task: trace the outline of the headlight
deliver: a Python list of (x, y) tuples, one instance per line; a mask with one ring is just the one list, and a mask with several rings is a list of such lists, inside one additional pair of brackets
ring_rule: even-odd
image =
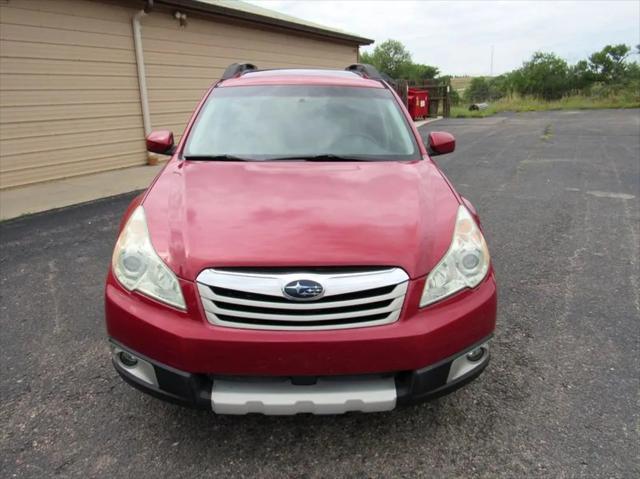
[(442, 299), (466, 287), (475, 287), (484, 279), (489, 269), (490, 258), (485, 239), (470, 213), (464, 206), (459, 206), (452, 242), (447, 252), (441, 260), (428, 275), (420, 303), (421, 308)]
[(127, 289), (131, 291), (136, 290), (160, 301), (181, 309), (187, 309), (179, 283), (175, 275), (155, 252), (150, 239), (143, 207), (139, 205), (128, 220), (119, 237), (115, 247), (112, 259), (112, 269), (119, 282)]

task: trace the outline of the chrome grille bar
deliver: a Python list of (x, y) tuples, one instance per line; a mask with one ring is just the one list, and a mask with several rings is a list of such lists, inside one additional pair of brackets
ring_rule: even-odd
[[(253, 329), (319, 330), (375, 326), (396, 321), (399, 317), (408, 286), (408, 275), (399, 267), (352, 273), (307, 273), (303, 271), (294, 273), (257, 273), (210, 269), (203, 271), (197, 278), (198, 288), (208, 321), (214, 324), (230, 327)], [(286, 298), (282, 292), (284, 285), (296, 280), (311, 280), (320, 283), (325, 289), (321, 299), (301, 302)]]
[(404, 297), (398, 297), (390, 305), (380, 308), (357, 311), (351, 311), (347, 313), (316, 314), (306, 315), (296, 314), (295, 310), (291, 310), (291, 314), (278, 314), (258, 313), (243, 311), (239, 312), (234, 310), (221, 308), (212, 303), (205, 303), (205, 310), (218, 315), (229, 315), (233, 316), (241, 314), (242, 318), (261, 319), (277, 321), (288, 321), (292, 320), (299, 321), (313, 321), (339, 319), (347, 317), (352, 318), (363, 316), (375, 315), (382, 313), (388, 313), (401, 308)]
[[(364, 305), (372, 302), (372, 297), (367, 297), (351, 300), (324, 302), (309, 302), (297, 303), (292, 301), (282, 302), (258, 301), (219, 295), (215, 294), (212, 289), (204, 285), (200, 284), (198, 285), (201, 296), (215, 302), (216, 301), (241, 305), (261, 307), (298, 310), (326, 308), (343, 307), (363, 304)], [(376, 302), (396, 298), (405, 294), (406, 289), (398, 286), (389, 293), (374, 297)]]

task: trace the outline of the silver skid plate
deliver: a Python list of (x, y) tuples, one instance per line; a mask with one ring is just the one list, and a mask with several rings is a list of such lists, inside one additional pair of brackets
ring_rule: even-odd
[(258, 413), (270, 415), (290, 415), (300, 413), (327, 414), (341, 414), (350, 411), (371, 412), (388, 411), (395, 407), (397, 397), (394, 378), (320, 378), (315, 385), (295, 385), (284, 379), (258, 379), (254, 380), (214, 379), (211, 396), (212, 410), (219, 414), (239, 414)]

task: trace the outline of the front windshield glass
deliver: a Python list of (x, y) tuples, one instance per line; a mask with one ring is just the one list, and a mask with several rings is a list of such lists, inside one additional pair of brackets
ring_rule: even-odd
[(226, 156), (257, 160), (291, 159), (329, 155), (327, 161), (340, 157), (364, 160), (419, 160), (417, 145), (405, 119), (390, 91), (386, 89), (300, 85), (279, 85), (275, 86), (245, 86), (216, 88), (203, 107), (191, 132), (184, 153), (185, 158)]

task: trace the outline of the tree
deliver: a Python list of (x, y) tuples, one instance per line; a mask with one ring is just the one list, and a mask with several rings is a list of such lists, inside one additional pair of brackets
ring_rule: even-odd
[(520, 69), (512, 72), (512, 80), (514, 88), (520, 95), (529, 95), (546, 100), (552, 100), (560, 98), (570, 91), (571, 87), (569, 76), (569, 68), (566, 61), (551, 53), (536, 52), (529, 61), (524, 63)]
[(465, 89), (465, 99), (469, 102), (480, 102), (493, 101), (499, 99), (507, 94), (505, 85), (506, 77), (504, 76), (499, 76), (494, 78), (476, 77), (472, 78), (471, 82), (468, 88)]
[(570, 68), (569, 73), (571, 86), (571, 90), (581, 92), (587, 91), (596, 80), (596, 77), (586, 60), (581, 60), (571, 67)]
[(440, 72), (439, 68), (430, 65), (422, 64), (415, 64), (416, 67), (417, 81), (422, 80), (427, 80), (434, 79)]
[(360, 63), (367, 63), (372, 65), (377, 68), (380, 72), (389, 75), (392, 79), (397, 79), (401, 78), (413, 81), (420, 84), (426, 80), (435, 78), (439, 73), (439, 69), (433, 66), (415, 63), (411, 60), (411, 55), (404, 45), (399, 41), (390, 39), (382, 43), (375, 48), (373, 52), (364, 52), (360, 54)]
[(470, 102), (483, 102), (488, 100), (490, 95), (490, 91), (489, 84), (484, 77), (474, 77), (471, 81), (470, 85), (465, 91), (465, 99)]
[[(640, 63), (628, 60), (630, 55), (640, 54), (640, 45), (636, 45), (632, 54), (632, 48), (623, 44), (606, 46), (601, 50), (590, 55), (588, 59), (579, 61), (573, 65), (568, 65), (565, 60), (552, 53), (537, 52), (520, 68), (496, 77), (475, 77), (465, 92), (465, 100), (473, 102), (493, 101), (502, 97), (515, 94), (547, 100), (555, 100), (570, 94), (608, 95), (621, 93), (621, 91), (630, 92), (637, 98), (640, 87)], [(437, 77), (439, 71), (438, 67), (414, 63), (409, 52), (400, 41), (388, 40), (374, 48), (373, 52), (365, 52), (361, 54), (361, 62), (373, 64), (379, 71), (397, 79), (402, 78), (418, 83)], [(439, 76), (440, 83), (450, 84), (450, 77)]]
[(491, 78), (488, 82), (489, 84), (489, 100), (495, 100), (501, 98), (508, 95), (513, 91), (508, 73)]
[(622, 44), (616, 45), (607, 45), (601, 51), (593, 53), (589, 58), (589, 67), (596, 80), (606, 83), (619, 83), (624, 81), (628, 69), (628, 65), (625, 61), (631, 51), (629, 46)]
[(461, 103), (461, 98), (457, 90), (453, 89), (450, 89), (449, 96), (452, 105), (457, 106)]
[(630, 81), (639, 82), (640, 82), (640, 64), (636, 62), (628, 63), (627, 77)]
[(377, 46), (371, 54), (365, 52), (361, 56), (361, 63), (369, 63), (376, 67), (379, 71), (388, 75), (393, 78), (399, 78), (403, 69), (412, 63), (410, 54), (403, 44), (396, 40), (389, 39)]
[(422, 64), (411, 63), (407, 63), (401, 67), (400, 76), (405, 79), (413, 81), (417, 83), (421, 83), (427, 80), (434, 79), (439, 73), (439, 69), (433, 66)]
[(359, 62), (363, 64), (373, 64), (373, 56), (371, 53), (367, 52), (361, 52), (359, 56)]

